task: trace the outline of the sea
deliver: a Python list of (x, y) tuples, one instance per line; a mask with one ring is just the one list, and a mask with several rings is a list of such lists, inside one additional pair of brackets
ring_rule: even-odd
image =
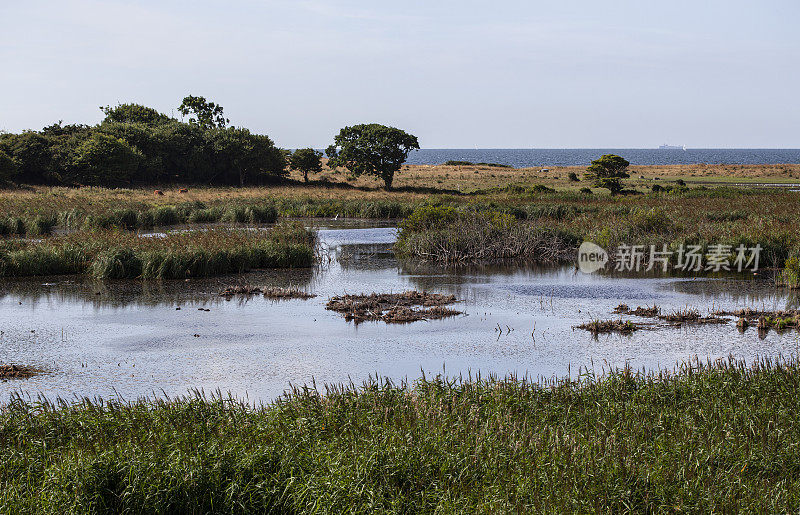
[(641, 149), (607, 149), (422, 149), (409, 154), (406, 163), (416, 165), (438, 165), (450, 160), (469, 161), (475, 163), (494, 163), (507, 165), (517, 168), (559, 166), (585, 166), (604, 154), (618, 154), (634, 165), (678, 165), (701, 164), (728, 164), (745, 165), (768, 164), (800, 164), (800, 149)]

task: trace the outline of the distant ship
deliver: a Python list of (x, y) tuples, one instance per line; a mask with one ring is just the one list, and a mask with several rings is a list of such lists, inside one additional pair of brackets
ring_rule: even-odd
[(658, 147), (658, 149), (665, 150), (686, 150), (686, 146), (684, 145), (673, 145), (663, 144)]

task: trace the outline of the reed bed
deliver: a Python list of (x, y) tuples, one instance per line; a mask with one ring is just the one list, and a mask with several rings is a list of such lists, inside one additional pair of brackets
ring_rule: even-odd
[(402, 223), (395, 251), (401, 256), (452, 264), (509, 260), (523, 260), (544, 263), (557, 263), (574, 259), (580, 241), (577, 237), (560, 231), (548, 229), (517, 221), (513, 216), (499, 212), (460, 212), (451, 207), (427, 206), (419, 209)]
[(315, 235), (298, 224), (282, 224), (266, 230), (245, 230), (219, 229), (168, 233), (162, 236), (142, 237), (129, 232), (114, 230), (81, 232), (39, 241), (23, 240), (7, 240), (0, 245), (0, 276), (30, 276), (41, 275), (86, 274), (103, 279), (140, 278), (180, 279), (237, 273), (258, 268), (310, 267), (314, 260)]
[(583, 369), (576, 380), (528, 380), (521, 378), (423, 378), (411, 385), (371, 380), (360, 386), (298, 387), (269, 406), (253, 407), (230, 398), (198, 394), (167, 400), (142, 400), (132, 403), (79, 399), (72, 403), (14, 400), (0, 411), (0, 503), (6, 511), (46, 513), (129, 512), (409, 513), (740, 512), (790, 513), (800, 510), (800, 369), (794, 360), (761, 360), (751, 366), (735, 360), (678, 364), (674, 372), (638, 373), (626, 368), (599, 376)]
[(186, 194), (167, 193), (163, 196), (153, 195), (152, 191), (94, 188), (71, 189), (65, 188), (40, 189), (32, 191), (0, 191), (0, 236), (36, 236), (50, 234), (54, 229), (83, 230), (116, 228), (130, 230), (172, 225), (222, 222), (256, 224), (273, 223), (280, 217), (341, 217), (375, 219), (398, 219), (409, 215), (420, 203), (415, 197), (399, 194), (392, 199), (362, 191), (330, 192), (326, 195), (303, 195), (303, 188), (293, 190), (253, 188), (239, 190), (222, 188), (194, 190)]
[[(592, 241), (614, 255), (620, 245), (641, 245), (644, 250), (641, 262), (642, 270), (649, 265), (650, 245), (660, 252), (665, 248), (670, 253), (670, 267), (676, 267), (680, 248), (698, 247), (702, 255), (710, 253), (714, 245), (728, 246), (731, 250), (728, 261), (735, 270), (736, 250), (740, 245), (749, 248), (761, 245), (759, 268), (783, 269), (783, 283), (791, 287), (798, 287), (800, 274), (800, 234), (796, 229), (800, 224), (800, 212), (796, 210), (797, 193), (777, 192), (749, 192), (727, 188), (690, 190), (619, 198), (583, 196), (565, 192), (545, 193), (535, 201), (515, 201), (512, 192), (503, 200), (497, 198), (488, 202), (431, 201), (415, 210), (402, 224), (397, 250), (402, 255), (447, 263), (517, 259), (546, 262), (575, 260), (577, 248), (582, 241)], [(658, 271), (661, 263), (654, 263)]]

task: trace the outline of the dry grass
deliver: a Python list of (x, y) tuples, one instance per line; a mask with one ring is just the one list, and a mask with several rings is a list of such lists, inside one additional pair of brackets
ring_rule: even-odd
[(596, 320), (583, 324), (577, 326), (578, 329), (586, 330), (595, 335), (602, 334), (611, 333), (630, 334), (641, 328), (641, 326), (630, 321), (625, 321), (621, 320)]
[(30, 367), (13, 364), (0, 364), (0, 380), (4, 381), (10, 379), (24, 379), (32, 377), (41, 373), (42, 371), (38, 369)]
[(344, 316), (346, 320), (358, 323), (366, 321), (383, 321), (389, 323), (405, 323), (423, 320), (434, 320), (458, 315), (463, 313), (444, 307), (457, 301), (455, 296), (413, 291), (408, 291), (403, 293), (391, 294), (369, 294), (336, 296), (331, 298), (326, 305), (326, 309), (338, 312)]

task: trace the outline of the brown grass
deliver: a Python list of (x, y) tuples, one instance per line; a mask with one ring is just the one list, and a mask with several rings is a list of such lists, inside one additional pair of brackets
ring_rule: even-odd
[(17, 379), (24, 379), (32, 377), (41, 373), (42, 371), (35, 368), (12, 364), (0, 364), (0, 380)]
[(326, 309), (334, 311), (343, 315), (347, 321), (358, 323), (366, 321), (383, 321), (389, 323), (406, 323), (415, 321), (439, 319), (458, 315), (463, 313), (444, 307), (457, 301), (453, 295), (447, 295), (413, 291), (408, 291), (403, 293), (391, 294), (369, 294), (336, 296), (331, 298), (326, 305)]

